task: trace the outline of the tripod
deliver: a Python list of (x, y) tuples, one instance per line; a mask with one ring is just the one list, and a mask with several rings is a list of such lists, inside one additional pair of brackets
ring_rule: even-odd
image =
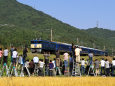
[(21, 67), (21, 70), (20, 77), (24, 77), (24, 68), (22, 63), (20, 69)]
[(56, 75), (58, 71), (59, 75), (61, 75), (60, 67), (56, 67)]
[(81, 76), (80, 67), (79, 63), (74, 60), (76, 59), (73, 59), (73, 67), (72, 72), (72, 76)]
[(17, 77), (18, 75), (18, 73), (15, 65), (13, 65), (13, 68), (11, 70), (11, 77), (13, 75)]
[(39, 70), (38, 65), (38, 63), (35, 63), (34, 74), (34, 75), (38, 75)]
[(94, 75), (95, 77), (94, 67), (92, 63), (89, 67), (88, 74), (89, 75)]
[(9, 71), (8, 67), (6, 63), (4, 63), (3, 66), (0, 76), (2, 76), (5, 70), (3, 69), (6, 69), (6, 75), (9, 76)]

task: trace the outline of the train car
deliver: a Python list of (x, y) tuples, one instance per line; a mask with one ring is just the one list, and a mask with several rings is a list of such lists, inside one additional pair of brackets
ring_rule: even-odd
[[(61, 53), (67, 52), (71, 53), (72, 51), (71, 47), (72, 49), (72, 45), (70, 44), (65, 43), (53, 42), (42, 40), (32, 40), (31, 43), (31, 52), (33, 53), (37, 53), (35, 52), (40, 53), (46, 52), (55, 53), (58, 49), (60, 52)], [(91, 50), (94, 54), (95, 55), (99, 56), (106, 55), (107, 55), (107, 52), (100, 50), (92, 48), (85, 47), (83, 46), (79, 46), (82, 50), (80, 53), (82, 54), (80, 55), (88, 55), (89, 52), (90, 54)], [(75, 45), (77, 46), (79, 45)]]
[(47, 51), (54, 52), (52, 51), (56, 50), (56, 46), (57, 47), (55, 42), (51, 42), (43, 40), (32, 40), (31, 43), (31, 52), (33, 53), (37, 53), (35, 52), (40, 53)]
[(42, 46), (38, 40), (32, 40), (31, 43), (31, 47), (30, 45), (31, 51), (32, 53), (39, 52), (41, 52)]
[(31, 51), (32, 53), (39, 52), (37, 53), (49, 52), (54, 53), (58, 50), (61, 52), (66, 52), (64, 51), (71, 52), (71, 45), (61, 43), (53, 42), (42, 40), (32, 40), (31, 43)]

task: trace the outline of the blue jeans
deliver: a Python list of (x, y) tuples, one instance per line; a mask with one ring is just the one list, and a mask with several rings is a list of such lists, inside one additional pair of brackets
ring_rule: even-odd
[(68, 63), (68, 61), (66, 60), (64, 60), (65, 70), (66, 71), (67, 71)]
[(47, 67), (45, 67), (45, 75), (47, 76), (49, 73), (49, 68)]
[(105, 67), (101, 67), (101, 75), (105, 75)]
[(89, 64), (92, 65), (93, 59), (93, 57), (89, 57)]
[(85, 66), (83, 65), (81, 65), (81, 75), (84, 75), (85, 73)]

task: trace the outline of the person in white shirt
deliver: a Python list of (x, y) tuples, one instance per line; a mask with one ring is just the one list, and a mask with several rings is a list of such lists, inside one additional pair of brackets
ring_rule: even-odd
[(4, 57), (3, 59), (3, 63), (6, 63), (7, 64), (8, 53), (9, 53), (8, 49), (6, 47), (3, 53)]
[(53, 66), (53, 75), (56, 76), (56, 58), (54, 58), (53, 62), (52, 60)]
[(113, 58), (112, 63), (112, 76), (114, 76), (115, 74), (115, 58)]
[(42, 76), (44, 75), (43, 69), (45, 62), (44, 64), (43, 59), (40, 59), (39, 64), (39, 75)]
[(37, 72), (38, 68), (39, 59), (37, 55), (35, 57), (34, 55), (33, 61), (35, 65), (34, 71), (35, 73), (35, 69)]
[(43, 59), (40, 59), (39, 63), (39, 67), (42, 68), (43, 68), (45, 63), (44, 64)]
[(36, 55), (33, 59), (33, 62), (38, 64), (39, 60), (39, 59)]
[(84, 75), (85, 73), (85, 63), (86, 63), (84, 59), (85, 58), (82, 58), (81, 63), (81, 75)]
[(25, 67), (29, 68), (29, 59), (27, 59), (25, 63)]
[(54, 60), (52, 62), (54, 66), (53, 68), (55, 69), (56, 67), (56, 59), (54, 57)]
[(80, 61), (80, 52), (83, 50), (77, 46), (76, 48), (75, 46), (75, 50), (76, 62), (79, 63)]
[(103, 57), (101, 61), (100, 60), (101, 64), (101, 75), (105, 75), (105, 61)]
[(106, 76), (109, 76), (110, 74), (110, 67), (109, 62), (106, 58), (105, 62), (106, 74)]
[(12, 53), (13, 63), (13, 65), (16, 65), (16, 60), (18, 56), (18, 53), (16, 47)]

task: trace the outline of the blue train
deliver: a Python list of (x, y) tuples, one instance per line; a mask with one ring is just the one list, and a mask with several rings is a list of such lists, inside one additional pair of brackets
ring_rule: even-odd
[[(54, 42), (42, 40), (31, 40), (31, 52), (34, 53), (38, 52), (39, 53), (47, 52), (54, 53), (58, 50), (61, 52), (59, 53), (63, 53), (67, 51), (67, 52), (71, 53), (72, 49), (72, 45), (71, 44), (63, 43)], [(81, 53), (81, 55), (88, 55), (88, 53), (92, 51), (94, 54), (95, 55), (101, 56), (106, 55), (107, 55), (107, 52), (105, 51), (100, 50), (92, 48), (85, 47), (83, 46), (78, 46), (83, 50), (79, 53)]]

